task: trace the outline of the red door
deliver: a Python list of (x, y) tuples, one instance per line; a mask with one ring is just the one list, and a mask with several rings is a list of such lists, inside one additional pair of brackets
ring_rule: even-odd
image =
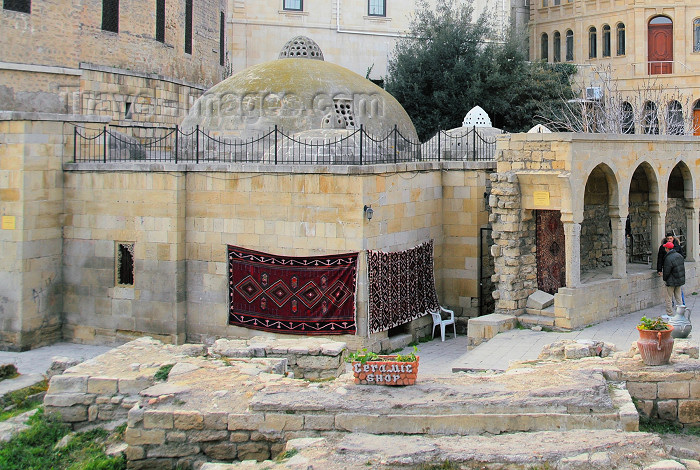
[(700, 109), (696, 108), (693, 111), (693, 134), (697, 136), (700, 135)]
[(555, 295), (559, 288), (565, 286), (565, 269), (566, 265), (565, 252), (565, 236), (560, 211), (542, 210), (536, 210), (536, 250), (537, 272), (538, 289)]
[(649, 74), (669, 74), (673, 72), (672, 68), (673, 62), (673, 25), (670, 19), (663, 17), (656, 17), (650, 21), (648, 32), (648, 52)]

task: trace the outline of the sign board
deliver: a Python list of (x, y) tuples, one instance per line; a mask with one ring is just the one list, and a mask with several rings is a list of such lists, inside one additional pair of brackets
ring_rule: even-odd
[(550, 206), (550, 193), (547, 191), (533, 191), (533, 201), (535, 206), (546, 207)]
[(2, 216), (1, 228), (4, 230), (15, 230), (16, 225), (14, 216)]

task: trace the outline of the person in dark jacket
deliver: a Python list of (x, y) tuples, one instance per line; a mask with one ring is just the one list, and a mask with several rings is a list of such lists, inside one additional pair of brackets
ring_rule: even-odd
[(665, 243), (672, 242), (674, 245), (674, 250), (679, 253), (685, 258), (685, 256), (683, 252), (679, 242), (674, 236), (672, 232), (667, 232), (665, 238), (662, 242), (659, 248), (657, 256), (657, 272), (660, 277), (662, 275), (664, 259), (666, 255), (666, 251), (664, 247)]
[(666, 285), (666, 313), (672, 314), (672, 298), (675, 298), (676, 305), (683, 305), (681, 288), (685, 283), (685, 277), (684, 260), (681, 254), (676, 251), (672, 242), (667, 242), (664, 246), (666, 253), (663, 264), (663, 279)]

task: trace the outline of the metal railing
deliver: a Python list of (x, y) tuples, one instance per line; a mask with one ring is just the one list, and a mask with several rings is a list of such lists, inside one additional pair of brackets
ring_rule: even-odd
[(179, 128), (124, 126), (113, 126), (90, 130), (75, 126), (74, 130), (73, 149), (73, 161), (77, 163), (87, 162), (110, 163), (117, 162), (230, 163), (302, 164), (345, 165), (358, 165), (429, 161), (494, 161), (495, 145), (495, 135), (482, 135), (475, 126), (466, 130), (439, 131), (425, 142), (413, 141), (402, 134), (396, 126), (385, 136), (375, 136), (368, 133), (363, 126), (342, 133), (319, 130), (317, 135), (302, 137), (286, 133), (277, 126), (254, 137), (225, 137), (213, 132), (208, 132), (197, 126), (189, 131)]

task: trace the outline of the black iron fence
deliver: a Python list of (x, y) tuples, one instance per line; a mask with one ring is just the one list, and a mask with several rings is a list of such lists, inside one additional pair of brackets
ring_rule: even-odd
[(106, 126), (101, 129), (74, 128), (73, 162), (170, 162), (205, 163), (209, 162), (236, 163), (356, 165), (428, 161), (490, 161), (494, 159), (496, 136), (482, 134), (476, 127), (465, 130), (439, 131), (431, 138), (423, 143), (406, 138), (396, 127), (384, 137), (371, 136), (362, 126), (353, 130), (341, 131), (320, 130), (312, 136), (302, 137), (291, 135), (276, 127), (253, 137), (226, 137), (198, 128), (183, 130), (177, 126), (173, 128), (128, 126)]

